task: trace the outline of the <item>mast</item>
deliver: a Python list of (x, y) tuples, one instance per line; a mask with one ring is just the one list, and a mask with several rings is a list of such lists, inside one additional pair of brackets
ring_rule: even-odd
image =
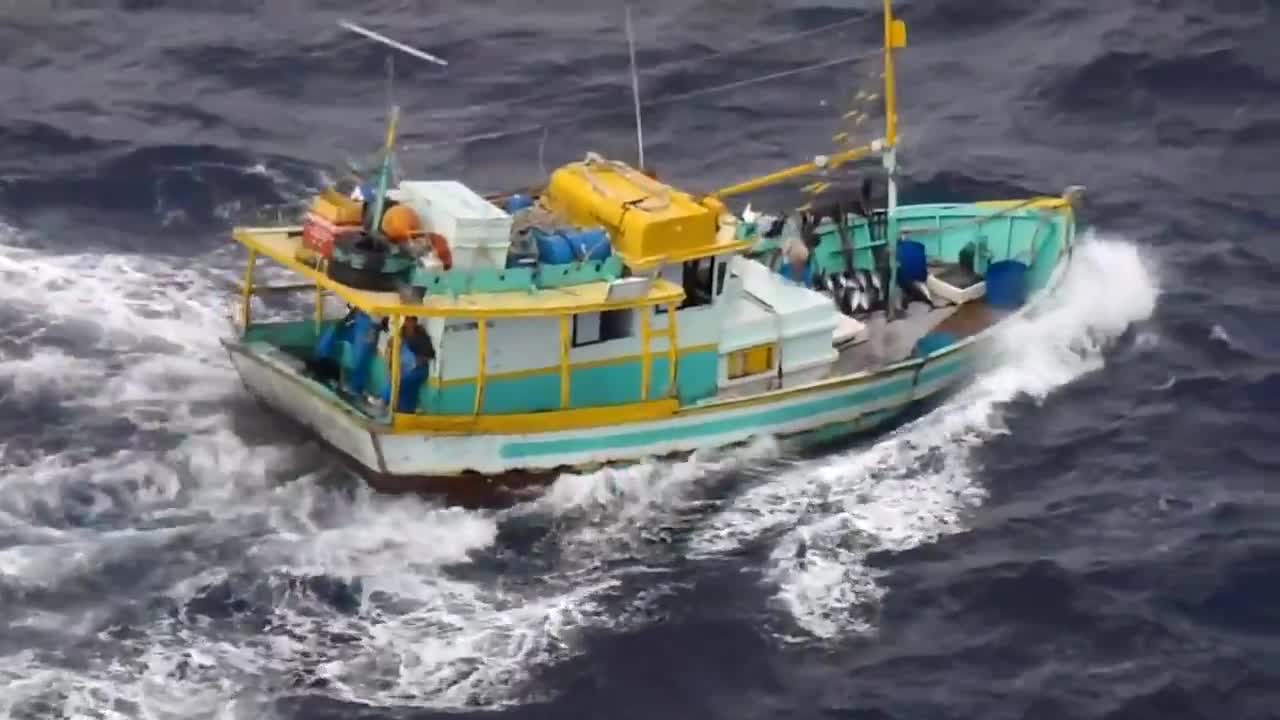
[(392, 158), (394, 153), (394, 146), (399, 115), (399, 106), (393, 104), (390, 113), (384, 149), (384, 156), (378, 183), (377, 193), (373, 212), (370, 216), (370, 225), (368, 229), (371, 235), (377, 236), (381, 234), (380, 225), (382, 215), (385, 204), (385, 197), (390, 179)]
[(884, 150), (882, 156), (883, 165), (886, 171), (888, 193), (887, 208), (890, 213), (897, 207), (896, 166), (897, 132), (897, 104), (894, 59), (894, 50), (906, 46), (906, 27), (904, 22), (894, 18), (890, 0), (883, 0), (884, 27), (883, 56), (885, 118)]

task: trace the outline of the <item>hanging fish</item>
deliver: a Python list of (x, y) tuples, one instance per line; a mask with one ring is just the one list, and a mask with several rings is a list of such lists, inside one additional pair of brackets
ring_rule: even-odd
[(934, 305), (932, 296), (924, 282), (918, 281), (914, 281), (910, 283), (909, 289), (914, 296), (922, 301), (927, 303), (932, 306)]
[(870, 294), (870, 288), (868, 284), (862, 276), (860, 270), (854, 269), (851, 274), (853, 281), (856, 285), (861, 293), (869, 298)]
[(871, 311), (879, 301), (879, 295), (870, 278), (870, 273), (864, 269), (857, 269), (856, 273), (863, 290), (867, 297), (867, 310)]
[(855, 287), (850, 286), (843, 286), (840, 293), (838, 307), (843, 314), (852, 316), (853, 311), (853, 304), (854, 296), (857, 292)]
[(841, 303), (843, 298), (844, 286), (841, 278), (836, 274), (833, 273), (825, 276), (827, 285), (834, 304), (838, 309), (842, 309)]
[(856, 286), (851, 285), (846, 288), (846, 299), (844, 307), (842, 309), (845, 314), (851, 316), (858, 310), (862, 302), (862, 295)]

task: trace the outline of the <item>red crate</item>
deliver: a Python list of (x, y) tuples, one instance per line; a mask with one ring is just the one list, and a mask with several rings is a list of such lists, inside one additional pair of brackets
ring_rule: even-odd
[(305, 248), (326, 259), (331, 258), (333, 248), (335, 241), (350, 234), (358, 233), (361, 229), (361, 225), (336, 225), (314, 213), (308, 213), (303, 224), (302, 243)]

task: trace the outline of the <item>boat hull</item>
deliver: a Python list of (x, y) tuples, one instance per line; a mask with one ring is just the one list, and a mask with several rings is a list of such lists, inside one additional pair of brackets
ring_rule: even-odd
[(913, 406), (938, 397), (962, 384), (976, 369), (983, 343), (966, 343), (933, 356), (874, 373), (841, 378), (766, 394), (687, 408), (667, 419), (590, 429), (522, 434), (478, 434), (398, 433), (313, 390), (282, 361), (235, 342), (226, 343), (232, 361), (248, 390), (270, 408), (296, 421), (344, 458), (378, 490), (443, 492), (451, 495), (515, 493), (542, 483), (567, 469), (589, 468), (743, 444), (765, 435), (807, 444), (825, 443), (877, 430)]

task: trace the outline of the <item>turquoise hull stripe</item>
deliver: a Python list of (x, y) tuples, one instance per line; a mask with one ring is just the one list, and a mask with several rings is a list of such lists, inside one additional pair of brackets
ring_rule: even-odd
[[(641, 402), (642, 361), (638, 360), (614, 364), (572, 368), (570, 372), (570, 408), (596, 407)], [(560, 375), (557, 369), (545, 373), (509, 378), (496, 377), (486, 380), (482, 412), (488, 414), (528, 413), (560, 409)], [(680, 355), (677, 371), (677, 389), (682, 403), (691, 403), (716, 394), (719, 353), (713, 350)], [(475, 385), (472, 381), (436, 388), (424, 387), (419, 403), (426, 413), (441, 415), (471, 415), (474, 409)], [(667, 388), (669, 362), (666, 357), (656, 355), (651, 358), (649, 399), (664, 397)]]
[[(570, 372), (570, 408), (596, 407), (641, 402), (641, 362), (638, 358), (631, 361), (574, 368)], [(487, 379), (482, 412), (488, 414), (528, 413), (560, 409), (560, 375), (557, 368), (547, 372), (510, 378), (496, 377)], [(717, 393), (719, 356), (716, 350), (683, 353), (678, 359), (677, 388), (681, 403), (693, 403)], [(245, 336), (245, 343), (266, 342), (302, 359), (310, 358), (318, 335), (312, 320), (252, 325)], [(419, 402), (422, 412), (440, 415), (472, 415), (474, 408), (475, 382), (465, 382), (437, 388), (426, 386), (422, 389)], [(649, 399), (661, 398), (667, 394), (669, 363), (666, 354), (654, 354), (651, 359)], [(370, 363), (365, 391), (379, 395), (389, 382), (388, 367), (383, 359), (375, 356)], [(354, 364), (354, 350), (348, 341), (340, 341), (341, 364), (348, 369)], [(323, 323), (325, 328), (337, 321)]]
[[(853, 405), (898, 400), (902, 405), (908, 403), (913, 384), (914, 369), (907, 368), (891, 378), (835, 395), (777, 408), (767, 408), (730, 417), (675, 425), (668, 427), (603, 435), (540, 441), (525, 441), (506, 443), (501, 450), (502, 457), (509, 459), (588, 452), (617, 448), (633, 448), (666, 443), (675, 435), (682, 437), (697, 437), (736, 432), (748, 428), (767, 433), (770, 427), (837, 410)], [(922, 370), (917, 383), (922, 385), (967, 371), (972, 367), (966, 350), (960, 352), (958, 357), (942, 359)]]

